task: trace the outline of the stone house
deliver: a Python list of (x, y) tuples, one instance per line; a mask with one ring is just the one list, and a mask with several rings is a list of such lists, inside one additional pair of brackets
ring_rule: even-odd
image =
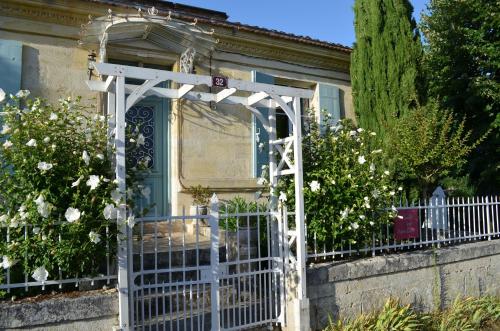
[[(23, 88), (52, 102), (66, 96), (81, 96), (86, 103), (94, 105), (97, 112), (105, 113), (106, 102), (101, 94), (90, 90), (84, 81), (97, 78), (87, 69), (94, 53), (99, 61), (148, 67), (166, 70), (195, 72), (199, 74), (217, 76), (310, 89), (315, 92), (312, 100), (303, 100), (303, 108), (324, 109), (335, 118), (354, 118), (349, 71), (351, 49), (344, 46), (273, 30), (231, 22), (226, 13), (163, 1), (146, 0), (136, 1), (114, 0), (1, 0), (0, 5), (0, 87), (11, 94)], [(136, 115), (148, 123), (150, 131), (146, 137), (149, 142), (144, 152), (151, 156), (151, 173), (146, 181), (152, 192), (151, 198), (157, 206), (159, 213), (181, 213), (183, 207), (189, 207), (192, 197), (186, 192), (190, 186), (199, 185), (208, 186), (223, 199), (237, 194), (251, 196), (262, 188), (257, 183), (262, 164), (267, 164), (265, 148), (266, 135), (250, 113), (227, 105), (208, 105), (182, 101), (166, 102), (150, 97), (141, 101), (127, 119), (133, 121)], [(110, 30), (104, 45), (96, 31), (98, 25), (123, 15), (140, 16), (145, 14), (168, 18), (184, 29), (182, 34), (170, 26), (155, 24), (140, 24)], [(279, 137), (287, 136), (289, 129), (287, 117), (277, 112), (277, 128)], [(201, 38), (192, 31), (205, 31)]]

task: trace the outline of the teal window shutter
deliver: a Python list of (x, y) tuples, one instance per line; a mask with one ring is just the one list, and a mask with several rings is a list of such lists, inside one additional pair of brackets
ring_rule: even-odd
[(319, 121), (322, 128), (325, 124), (324, 114), (326, 110), (326, 113), (330, 114), (330, 118), (327, 122), (327, 125), (333, 125), (337, 123), (340, 119), (341, 115), (340, 108), (340, 101), (339, 88), (335, 86), (326, 84), (319, 84), (319, 108), (320, 110)]
[[(253, 161), (253, 173), (254, 177), (260, 177), (262, 173), (262, 166), (269, 164), (269, 136), (266, 130), (263, 126), (261, 122), (252, 114), (252, 133)], [(255, 71), (252, 71), (252, 81), (261, 83), (274, 84), (274, 77), (272, 76)], [(257, 108), (260, 110), (265, 118), (268, 118), (269, 108)]]
[(22, 42), (11, 40), (0, 40), (0, 89), (1, 87), (8, 96), (9, 93), (16, 94), (21, 88), (22, 55)]

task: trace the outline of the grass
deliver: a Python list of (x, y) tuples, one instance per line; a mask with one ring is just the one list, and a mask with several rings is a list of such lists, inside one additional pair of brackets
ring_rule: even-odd
[(329, 325), (324, 331), (443, 331), (473, 331), (477, 330), (496, 331), (500, 331), (500, 297), (485, 296), (478, 298), (457, 298), (450, 307), (442, 311), (438, 311), (430, 313), (420, 313), (412, 309), (410, 305), (401, 305), (399, 301), (391, 298), (385, 304), (381, 310), (375, 313), (361, 315), (354, 319), (350, 320), (341, 320), (337, 322), (330, 321)]

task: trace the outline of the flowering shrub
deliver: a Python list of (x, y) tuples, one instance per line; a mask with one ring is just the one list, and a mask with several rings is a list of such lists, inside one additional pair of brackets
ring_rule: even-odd
[(1, 268), (10, 268), (12, 277), (20, 277), (25, 272), (38, 282), (58, 277), (60, 272), (67, 278), (97, 273), (107, 253), (106, 245), (112, 257), (115, 250), (117, 205), (120, 201), (120, 195), (113, 180), (112, 164), (108, 152), (107, 122), (104, 116), (92, 115), (76, 100), (60, 100), (58, 106), (52, 106), (39, 99), (32, 100), (28, 98), (29, 91), (21, 91), (4, 104), (3, 111), (4, 115), (0, 133), (0, 237), (9, 239), (0, 241)]
[[(370, 147), (375, 134), (354, 126), (349, 120), (341, 120), (334, 126), (325, 125), (322, 129), (313, 120), (309, 125), (309, 132), (303, 137), (304, 200), (309, 245), (330, 250), (339, 248), (341, 244), (356, 244), (360, 247), (371, 242), (373, 232), (379, 232), (379, 227), (396, 216), (395, 208), (391, 209), (391, 198), (396, 192), (390, 187), (389, 172), (381, 168), (381, 150)], [(294, 205), (294, 180), (287, 177), (280, 182), (280, 200)]]

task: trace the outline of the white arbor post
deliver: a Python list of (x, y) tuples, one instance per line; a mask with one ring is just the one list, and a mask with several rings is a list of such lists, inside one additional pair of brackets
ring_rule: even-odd
[(125, 160), (126, 156), (125, 149), (125, 77), (117, 77), (116, 82), (116, 113), (115, 117), (116, 125), (115, 141), (116, 151), (116, 178), (118, 182), (118, 189), (120, 193), (120, 203), (117, 215), (118, 237), (118, 279), (119, 301), (119, 326), (121, 330), (130, 330), (129, 309), (129, 270), (128, 255), (128, 238), (130, 235), (128, 225), (126, 221), (126, 167)]
[(219, 209), (219, 200), (214, 192), (210, 202), (210, 215), (209, 222), (211, 233), (211, 242), (210, 263), (212, 275), (211, 276), (211, 298), (212, 302), (211, 307), (211, 330), (220, 330), (220, 304), (219, 281)]
[(303, 178), (302, 155), (301, 109), (300, 97), (293, 97), (293, 136), (294, 158), (293, 163), (295, 187), (295, 213), (296, 259), (295, 270), (296, 274), (288, 278), (288, 281), (292, 283), (287, 285), (288, 292), (292, 291), (296, 293), (291, 293), (287, 308), (287, 323), (286, 330), (309, 331), (310, 329), (309, 301), (306, 294), (306, 253), (305, 230), (304, 200), (303, 195)]

